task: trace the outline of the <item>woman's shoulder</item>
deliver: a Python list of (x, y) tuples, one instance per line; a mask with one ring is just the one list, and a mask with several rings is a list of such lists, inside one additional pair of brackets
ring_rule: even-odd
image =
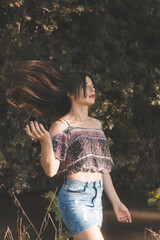
[[(68, 126), (67, 122), (63, 121), (60, 119), (52, 123), (50, 128), (49, 130), (51, 137), (53, 137), (62, 132), (66, 129), (68, 128)], [(98, 119), (91, 117), (89, 117), (89, 125), (95, 127), (93, 128), (102, 129), (102, 125), (100, 121)]]
[(62, 121), (61, 120), (61, 119), (58, 120), (52, 123), (49, 130), (51, 137), (53, 137), (62, 132), (69, 127), (68, 126), (68, 125)]
[(91, 117), (90, 116), (90, 121), (92, 121), (97, 127), (97, 128), (101, 129), (102, 128), (102, 124), (98, 119)]

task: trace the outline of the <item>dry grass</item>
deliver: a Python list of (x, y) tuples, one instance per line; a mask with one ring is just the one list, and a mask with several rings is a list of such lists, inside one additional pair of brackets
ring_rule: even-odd
[[(54, 239), (57, 240), (64, 239), (61, 237), (62, 227), (62, 223), (60, 220), (59, 224), (58, 231), (53, 220), (49, 212), (53, 201), (55, 197), (57, 190), (56, 188), (56, 191), (55, 191), (48, 207), (45, 215), (40, 228), (40, 229), (39, 233), (34, 226), (24, 210), (21, 205), (16, 196), (14, 192), (11, 194), (13, 198), (15, 204), (21, 211), (23, 215), (27, 220), (28, 224), (28, 226), (23, 225), (23, 221), (22, 217), (18, 217), (17, 221), (17, 225), (18, 239), (16, 240), (31, 240), (30, 234), (28, 232), (28, 228), (31, 227), (35, 233), (36, 235), (36, 239), (34, 240), (42, 240), (42, 235), (45, 231), (47, 227), (49, 222), (51, 222), (55, 232), (55, 236)], [(144, 240), (147, 240), (147, 236), (149, 232), (151, 239), (153, 240), (160, 240), (160, 233), (157, 233), (150, 229), (146, 228), (145, 231), (145, 233)], [(3, 240), (15, 240), (9, 227), (8, 225), (5, 233), (4, 238)], [(65, 239), (68, 240), (69, 240), (69, 238)]]
[(152, 239), (159, 240), (160, 240), (160, 233), (157, 233), (153, 231), (150, 229), (146, 228), (145, 231), (145, 240), (147, 240), (147, 232), (149, 232), (151, 234), (152, 238)]
[[(36, 235), (36, 240), (42, 240), (42, 235), (46, 229), (49, 222), (51, 222), (52, 225), (55, 231), (55, 240), (60, 239), (60, 231), (59, 233), (59, 237), (57, 233), (58, 232), (54, 222), (49, 212), (53, 201), (55, 197), (57, 190), (58, 189), (56, 189), (48, 207), (45, 215), (40, 228), (40, 231), (38, 232), (31, 221), (22, 207), (16, 196), (14, 192), (11, 193), (12, 196), (15, 204), (21, 211), (23, 215), (27, 220), (28, 224), (28, 226), (23, 225), (23, 221), (22, 217), (18, 217), (17, 222), (18, 239), (16, 240), (31, 240), (30, 234), (28, 232), (28, 228), (31, 227), (35, 233)], [(7, 229), (5, 233), (4, 238), (3, 240), (15, 240), (9, 227), (7, 227)], [(61, 226), (61, 223), (60, 221), (59, 225)], [(58, 229), (61, 230), (61, 227)]]

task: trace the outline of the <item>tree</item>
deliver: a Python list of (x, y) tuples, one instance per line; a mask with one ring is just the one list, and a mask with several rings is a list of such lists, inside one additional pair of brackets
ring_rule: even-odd
[(95, 105), (90, 110), (90, 114), (100, 119), (103, 124), (104, 130), (108, 139), (115, 165), (113, 173), (115, 181), (121, 185), (145, 187), (160, 185), (159, 172), (160, 165), (158, 161), (160, 154), (160, 150), (158, 146), (160, 133), (159, 117), (160, 109), (160, 92), (159, 81), (160, 69), (159, 65), (160, 55), (160, 36), (159, 32), (160, 26), (160, 2), (156, 0), (138, 1), (116, 0), (90, 1), (56, 0), (52, 1), (20, 0), (11, 1), (7, 0), (0, 3), (0, 47), (1, 55), (0, 64), (2, 69), (0, 78), (1, 100), (0, 141), (1, 157), (0, 173), (1, 181), (7, 188), (17, 184), (32, 183), (31, 178), (37, 179), (43, 173), (37, 168), (34, 163), (39, 151), (38, 143), (32, 143), (24, 134), (23, 127), (32, 116), (22, 111), (20, 112), (10, 107), (4, 100), (5, 82), (3, 75), (4, 67), (10, 65), (18, 60), (39, 59), (47, 61), (58, 70), (77, 70), (89, 71), (95, 76), (98, 90), (98, 97)]

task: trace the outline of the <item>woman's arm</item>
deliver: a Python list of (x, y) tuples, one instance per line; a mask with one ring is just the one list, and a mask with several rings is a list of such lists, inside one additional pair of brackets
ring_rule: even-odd
[(30, 122), (30, 127), (28, 124), (25, 129), (28, 136), (29, 135), (32, 139), (39, 140), (41, 145), (41, 164), (45, 172), (49, 177), (53, 177), (57, 172), (59, 168), (60, 162), (58, 159), (56, 159), (54, 154), (51, 137), (50, 133), (46, 130), (42, 124), (38, 124), (35, 120), (34, 124), (33, 122)]
[(118, 221), (120, 222), (127, 223), (129, 222), (130, 223), (132, 222), (130, 214), (127, 208), (120, 200), (116, 192), (112, 182), (111, 177), (109, 173), (105, 173), (107, 174), (103, 174), (103, 178), (104, 190), (106, 194), (110, 200), (111, 202), (115, 213)]
[(41, 164), (47, 176), (52, 177), (57, 174), (58, 168), (59, 170), (60, 161), (57, 159), (55, 157), (52, 144), (51, 138), (50, 137), (49, 141), (45, 142), (40, 141), (41, 145)]

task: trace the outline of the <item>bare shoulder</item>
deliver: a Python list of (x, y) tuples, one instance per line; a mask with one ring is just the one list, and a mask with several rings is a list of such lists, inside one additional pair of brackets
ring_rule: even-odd
[(98, 119), (91, 117), (90, 118), (93, 123), (95, 123), (95, 125), (98, 126), (96, 127), (101, 129), (102, 128), (102, 124), (101, 123)]
[(68, 127), (68, 125), (60, 120), (56, 120), (58, 121), (53, 122), (50, 127), (49, 132), (51, 136), (52, 137), (53, 137), (63, 131)]

